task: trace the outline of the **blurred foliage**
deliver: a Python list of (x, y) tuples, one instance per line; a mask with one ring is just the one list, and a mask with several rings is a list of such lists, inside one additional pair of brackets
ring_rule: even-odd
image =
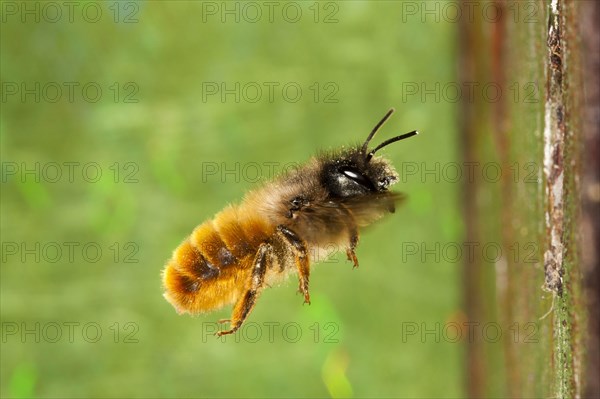
[[(294, 281), (265, 291), (249, 320), (249, 328), (223, 342), (207, 334), (205, 327), (229, 315), (230, 309), (198, 317), (178, 316), (162, 296), (159, 274), (172, 251), (193, 228), (257, 184), (241, 174), (207, 175), (202, 169), (209, 163), (242, 168), (250, 163), (283, 165), (306, 160), (316, 151), (363, 140), (380, 117), (393, 105), (398, 111), (380, 133), (379, 139), (419, 128), (421, 135), (383, 151), (399, 169), (404, 161), (430, 165), (457, 160), (455, 105), (446, 101), (424, 101), (420, 96), (404, 97), (403, 82), (451, 82), (455, 80), (455, 24), (403, 20), (401, 3), (357, 1), (319, 4), (320, 15), (315, 23), (314, 2), (296, 3), (304, 14), (297, 23), (287, 22), (276, 7), (272, 23), (265, 14), (257, 23), (206, 14), (206, 3), (185, 1), (98, 3), (103, 13), (98, 23), (89, 23), (76, 10), (73, 23), (64, 16), (57, 22), (7, 15), (5, 7), (1, 29), (1, 83), (34, 84), (78, 82), (73, 102), (64, 96), (55, 102), (12, 96), (1, 102), (1, 162), (30, 168), (55, 162), (62, 166), (63, 177), (55, 183), (18, 173), (1, 182), (1, 240), (31, 247), (57, 242), (64, 251), (57, 262), (26, 256), (3, 254), (0, 283), (3, 332), (0, 373), (2, 397), (413, 397), (462, 397), (462, 344), (401, 334), (405, 321), (430, 327), (460, 318), (460, 264), (402, 255), (402, 242), (434, 244), (459, 241), (462, 230), (457, 201), (460, 185), (411, 175), (395, 187), (410, 198), (396, 214), (363, 233), (357, 253), (362, 266), (355, 271), (342, 255), (313, 268), (311, 284), (312, 306), (303, 306)], [(234, 84), (277, 82), (273, 102), (265, 94), (256, 102), (204, 95), (207, 82)], [(5, 336), (9, 325), (30, 328), (60, 324), (63, 337), (54, 343), (19, 333)], [(286, 101), (279, 90), (288, 82), (297, 83), (304, 92), (297, 102)], [(80, 88), (93, 81), (104, 90), (98, 102), (85, 101)], [(296, 343), (282, 337), (281, 326), (296, 322), (302, 335)], [(82, 166), (97, 163), (103, 175), (90, 183), (81, 176)], [(98, 262), (87, 261), (82, 250), (87, 243), (96, 243), (103, 251)], [(95, 344), (81, 337), (84, 325), (92, 338), (98, 325), (102, 335)], [(271, 343), (265, 336), (265, 323), (279, 323)], [(70, 183), (65, 162), (80, 163)], [(64, 323), (77, 323), (71, 343)], [(262, 338), (252, 343), (252, 326), (261, 328)], [(78, 243), (70, 261), (64, 243)], [(333, 103), (323, 101), (332, 87), (337, 88)], [(321, 91), (316, 102), (310, 86), (316, 82)], [(322, 22), (334, 10), (333, 23)], [(235, 2), (210, 4), (235, 7)], [(138, 263), (125, 263), (128, 255)], [(124, 19), (133, 12), (134, 22)], [(115, 8), (121, 13), (115, 23)]]

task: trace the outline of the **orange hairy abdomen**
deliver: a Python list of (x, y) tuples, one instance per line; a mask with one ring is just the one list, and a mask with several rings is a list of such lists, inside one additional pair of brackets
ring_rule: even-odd
[(179, 313), (197, 313), (210, 311), (235, 302), (249, 287), (253, 260), (260, 244), (268, 239), (275, 229), (267, 221), (250, 212), (244, 207), (228, 206), (213, 219), (198, 226), (192, 233), (174, 252), (163, 273), (163, 282), (165, 290), (165, 297), (176, 309)]

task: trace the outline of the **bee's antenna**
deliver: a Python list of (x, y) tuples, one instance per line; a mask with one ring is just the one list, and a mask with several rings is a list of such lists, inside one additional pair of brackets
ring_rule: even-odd
[(373, 137), (383, 124), (384, 124), (394, 111), (394, 108), (391, 108), (385, 115), (382, 119), (373, 129), (367, 138), (363, 145), (361, 149), (361, 152), (366, 154), (368, 144)]
[[(392, 143), (414, 136), (418, 134), (418, 131), (415, 130), (408, 133), (391, 138), (383, 142), (367, 154), (366, 158), (366, 162), (368, 163), (375, 153), (380, 149)], [(384, 118), (383, 122), (387, 118)]]

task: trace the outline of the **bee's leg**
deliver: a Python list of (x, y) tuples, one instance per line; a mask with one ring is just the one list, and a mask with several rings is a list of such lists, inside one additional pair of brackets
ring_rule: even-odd
[(230, 330), (220, 331), (215, 334), (218, 336), (231, 334), (239, 329), (253, 308), (263, 286), (264, 282), (265, 273), (272, 256), (272, 246), (268, 243), (263, 243), (260, 246), (255, 257), (252, 270), (250, 288), (236, 303), (233, 310), (230, 322)]
[(355, 253), (355, 249), (358, 243), (359, 237), (358, 231), (355, 226), (351, 231), (350, 237), (349, 246), (346, 251), (348, 260), (351, 260), (353, 263), (353, 268), (358, 268), (359, 265), (358, 260)]
[(285, 226), (281, 225), (277, 227), (277, 231), (284, 241), (286, 243), (290, 246), (295, 257), (295, 262), (298, 270), (299, 278), (299, 290), (304, 296), (304, 303), (310, 304), (309, 283), (310, 268), (308, 254), (307, 245), (303, 240), (299, 238), (297, 234)]
[(350, 236), (348, 249), (346, 249), (347, 259), (353, 262), (353, 268), (358, 268), (359, 264), (355, 253), (355, 249), (358, 243), (359, 239), (359, 235), (357, 226), (356, 226), (354, 217), (351, 211), (347, 207), (343, 206), (341, 207), (345, 212), (348, 218), (351, 222), (349, 228), (349, 236)]

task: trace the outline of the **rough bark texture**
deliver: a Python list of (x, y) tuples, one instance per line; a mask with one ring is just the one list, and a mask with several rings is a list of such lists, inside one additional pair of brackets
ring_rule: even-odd
[[(494, 242), (501, 250), (498, 257), (475, 257), (465, 264), (465, 309), (469, 322), (482, 324), (494, 322), (502, 327), (501, 341), (479, 340), (469, 341), (467, 348), (467, 389), (470, 397), (576, 397), (598, 395), (597, 383), (586, 384), (597, 359), (597, 346), (586, 340), (587, 318), (586, 303), (592, 306), (597, 299), (597, 283), (586, 283), (593, 289), (583, 292), (582, 271), (598, 280), (596, 251), (591, 261), (582, 242), (580, 226), (586, 226), (597, 235), (598, 176), (582, 163), (582, 142), (590, 143), (598, 154), (597, 136), (598, 114), (589, 104), (591, 94), (584, 91), (585, 72), (598, 63), (597, 57), (582, 60), (581, 47), (593, 47), (599, 30), (591, 21), (580, 24), (581, 12), (597, 13), (597, 5), (563, 0), (520, 2), (519, 15), (513, 2), (496, 1), (492, 3), (499, 12), (493, 22), (476, 13), (473, 20), (462, 19), (459, 39), (461, 44), (460, 79), (463, 83), (478, 82), (482, 87), (488, 82), (500, 88), (500, 97), (482, 96), (463, 102), (461, 124), (464, 162), (492, 165), (501, 172), (497, 180), (484, 173), (465, 183), (463, 198), (467, 241), (485, 245)], [(598, 91), (593, 91), (591, 100), (598, 107)], [(589, 37), (581, 42), (580, 31), (585, 29)], [(584, 196), (590, 186), (592, 191), (591, 199)]]

